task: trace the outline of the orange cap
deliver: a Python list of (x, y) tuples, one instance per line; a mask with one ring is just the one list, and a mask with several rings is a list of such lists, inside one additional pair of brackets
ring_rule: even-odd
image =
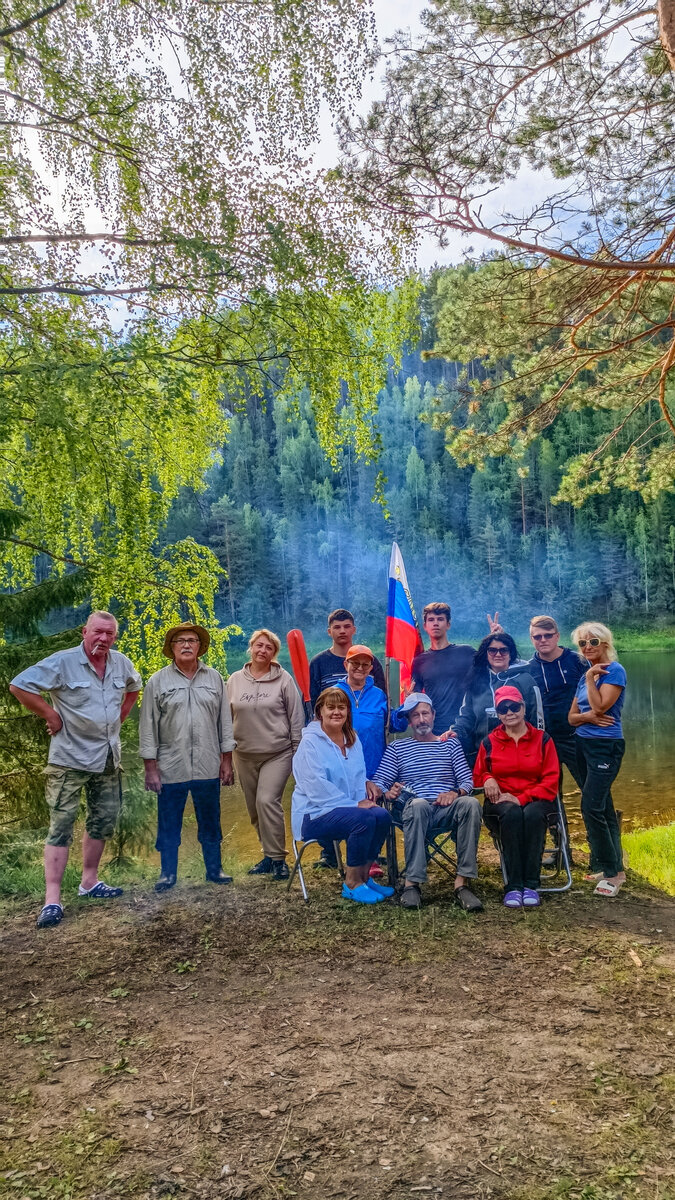
[(375, 656), (371, 650), (365, 645), (357, 644), (351, 646), (345, 657), (345, 662), (358, 656), (368, 656), (373, 662)]

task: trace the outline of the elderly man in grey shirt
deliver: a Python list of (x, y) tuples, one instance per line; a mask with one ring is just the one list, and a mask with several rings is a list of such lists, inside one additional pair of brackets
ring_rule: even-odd
[(233, 879), (222, 871), (221, 860), (220, 787), (233, 784), (232, 752), (235, 746), (229, 703), (223, 676), (200, 661), (210, 642), (208, 631), (201, 626), (186, 622), (167, 631), (162, 652), (173, 661), (150, 677), (145, 689), (140, 718), (140, 753), (145, 762), (146, 788), (158, 794), (158, 829), (156, 847), (161, 857), (161, 874), (154, 890), (164, 891), (175, 886), (183, 816), (188, 794), (192, 794), (207, 880), (220, 884), (231, 883)]
[[(45, 797), (50, 810), (50, 823), (44, 854), (46, 889), (45, 903), (37, 920), (38, 927), (56, 926), (63, 917), (60, 890), (84, 787), (87, 811), (82, 853), (82, 876), (79, 895), (105, 899), (121, 895), (123, 889), (111, 887), (98, 879), (98, 869), (106, 838), (113, 834), (121, 808), (120, 761), (120, 728), (134, 704), (143, 681), (128, 657), (112, 649), (118, 633), (117, 619), (108, 612), (96, 611), (91, 614), (83, 629), (81, 646), (53, 654), (17, 675), (9, 686), (12, 694), (28, 709), (45, 720), (51, 740)], [(40, 696), (43, 691), (51, 694), (52, 705)]]

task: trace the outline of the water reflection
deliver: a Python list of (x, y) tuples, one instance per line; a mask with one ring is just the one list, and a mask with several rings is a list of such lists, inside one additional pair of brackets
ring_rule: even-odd
[(623, 719), (626, 742), (626, 752), (621, 771), (613, 790), (615, 805), (623, 811), (625, 828), (642, 828), (675, 820), (675, 740), (673, 736), (673, 717), (672, 698), (675, 687), (675, 655), (650, 651), (623, 655), (622, 660), (628, 679)]

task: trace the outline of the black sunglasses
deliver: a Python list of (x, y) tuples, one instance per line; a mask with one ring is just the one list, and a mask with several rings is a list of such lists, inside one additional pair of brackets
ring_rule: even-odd
[(523, 702), (508, 701), (504, 701), (497, 706), (496, 711), (500, 716), (508, 713), (518, 713), (523, 706)]
[(601, 640), (598, 638), (591, 638), (587, 639), (579, 639), (578, 643), (580, 647), (588, 645), (589, 646), (596, 647), (601, 644)]
[(532, 634), (530, 638), (534, 641), (553, 639), (556, 635), (556, 630), (551, 632), (542, 633), (536, 634)]
[(509, 654), (508, 648), (504, 646), (494, 646), (492, 645), (488, 647), (488, 653), (499, 654)]

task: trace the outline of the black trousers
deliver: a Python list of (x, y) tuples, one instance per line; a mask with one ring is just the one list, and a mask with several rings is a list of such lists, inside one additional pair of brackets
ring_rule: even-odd
[(590, 858), (590, 872), (602, 871), (605, 877), (612, 877), (623, 871), (623, 857), (619, 826), (611, 794), (611, 786), (618, 774), (625, 750), (625, 740), (600, 737), (578, 737), (580, 762), (586, 769), (582, 788), (581, 809), (591, 853)]
[(586, 772), (584, 762), (579, 760), (578, 738), (575, 731), (570, 731), (570, 733), (561, 735), (557, 734), (552, 735), (557, 754), (560, 762), (560, 781), (559, 790), (562, 798), (562, 769), (564, 764), (579, 788), (582, 788)]
[(509, 802), (494, 804), (485, 799), (484, 812), (489, 819), (498, 821), (507, 878), (507, 890), (537, 889), (540, 884), (541, 860), (546, 836), (548, 815), (554, 811), (553, 801), (535, 800), (523, 806)]

